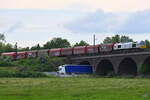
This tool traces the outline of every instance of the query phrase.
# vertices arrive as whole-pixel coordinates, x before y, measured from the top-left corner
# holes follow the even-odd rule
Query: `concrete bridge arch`
[[[128,57],[126,58],[124,58],[120,63],[118,67],[118,71],[117,74],[120,75],[137,75],[137,64],[136,63],[132,58]]]
[[[142,64],[142,68],[143,66],[145,70],[144,74],[149,75],[150,75],[150,56],[146,58]]]
[[[99,61],[95,69],[96,70],[96,74],[101,75],[107,75],[111,73],[115,73],[114,68],[114,67],[111,61],[107,59],[103,59]]]

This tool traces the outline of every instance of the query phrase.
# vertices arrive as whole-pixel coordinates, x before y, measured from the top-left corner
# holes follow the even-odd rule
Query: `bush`
[[[8,77],[12,76],[14,75],[10,74],[10,72],[6,71],[0,71],[0,77]]]
[[[18,72],[14,73],[14,76],[12,77],[46,77],[48,76],[40,72]]]
[[[134,75],[120,75],[122,76],[117,76],[117,78],[128,78],[126,79],[131,78],[136,78],[136,76]]]
[[[12,62],[10,61],[12,60],[7,57],[0,57],[0,66],[13,66]]]
[[[66,64],[65,63],[65,58],[51,57],[46,56],[43,58],[44,60],[43,64],[41,61],[41,57],[36,58],[35,60],[35,58],[21,59],[18,60],[13,62],[14,65],[17,66],[22,66],[17,68],[19,69],[23,69],[27,71],[32,71],[41,72],[43,66],[43,71],[47,72],[56,71],[57,71],[57,67],[60,65]]]
[[[115,72],[112,71],[110,72],[105,76],[110,78],[112,77],[115,77],[116,76]]]
[[[57,71],[57,67],[60,65],[61,65],[65,64],[65,60],[67,59],[63,58],[53,57],[44,56],[44,62],[41,62],[41,57],[35,58],[30,57],[26,59],[20,59],[16,61],[11,61],[6,58],[1,58],[0,61],[0,66],[4,67],[7,66],[7,67],[16,66],[19,71],[26,71],[30,72],[33,71],[37,72],[41,72],[41,70],[47,72],[56,71]],[[42,69],[43,66],[43,70]]]
[[[142,63],[138,65],[138,73],[142,75],[145,75],[146,73],[146,69],[147,71],[146,67],[148,67],[144,64]]]
[[[29,78],[38,77],[46,77],[48,76],[40,72],[17,72],[19,71],[15,72],[1,71],[0,72],[0,77],[19,77],[24,78],[31,77]]]

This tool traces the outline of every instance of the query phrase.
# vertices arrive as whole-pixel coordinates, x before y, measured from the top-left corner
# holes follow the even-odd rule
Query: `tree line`
[[[38,44],[34,46],[30,47],[32,48],[27,47],[23,48],[19,47],[18,46],[17,51],[23,51],[36,50],[45,49],[60,48],[66,48],[78,46],[86,46],[90,45],[86,42],[82,40],[78,43],[73,44],[75,45],[71,45],[71,44],[67,39],[63,39],[59,37],[55,38],[51,39],[53,40],[48,41],[42,46],[41,46]],[[1,34],[0,32],[0,53],[5,52],[11,52],[15,51],[15,45],[13,45],[9,43],[6,44],[5,42],[6,42],[4,34]]]
[[[120,43],[133,42],[133,39],[132,39],[128,36],[123,35],[125,36],[121,36],[117,34],[117,35],[110,37],[106,37],[103,42],[104,44],[111,43]]]
[[[71,44],[67,39],[63,39],[59,37],[55,38],[51,39],[53,40],[48,41],[42,46],[41,46],[38,44],[34,46],[33,45],[30,49],[29,47],[23,48],[19,48],[16,50],[21,51],[37,50],[44,49],[60,48],[66,48],[78,46],[86,46],[90,45],[86,42],[82,40],[78,43],[73,44],[75,45],[71,45]],[[130,42],[134,42],[134,40],[128,36],[121,36],[117,34],[111,37],[107,37],[103,40],[103,44],[112,43],[123,43]],[[14,46],[12,44],[8,43],[6,44],[5,38],[4,34],[1,34],[0,32],[0,53],[5,52],[11,52],[15,51]],[[148,50],[150,50],[150,42],[149,40],[145,40],[147,47]]]
[[[4,34],[1,34],[0,32],[0,54],[3,52],[9,52],[13,51],[13,46],[9,43],[6,44],[5,42],[5,38]]]

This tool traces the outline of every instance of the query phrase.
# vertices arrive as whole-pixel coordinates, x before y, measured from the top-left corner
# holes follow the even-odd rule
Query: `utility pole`
[[[44,66],[45,60],[43,52],[39,53],[42,55],[37,55],[40,57],[41,63],[41,72],[44,72]],[[41,45],[37,44],[37,52],[40,52],[40,46]]]
[[[95,33],[93,36],[93,44],[95,47]]]
[[[93,36],[93,41],[94,51],[95,53],[95,33]]]
[[[44,67],[45,59],[43,53],[41,56],[41,72],[44,72]]]
[[[17,61],[17,41],[14,47],[14,52],[16,52],[16,57],[15,58]]]

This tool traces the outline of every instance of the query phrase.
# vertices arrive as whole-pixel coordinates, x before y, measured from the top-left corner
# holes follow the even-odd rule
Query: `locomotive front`
[[[144,49],[146,48],[146,43],[143,41],[142,40],[139,44],[139,48]]]

